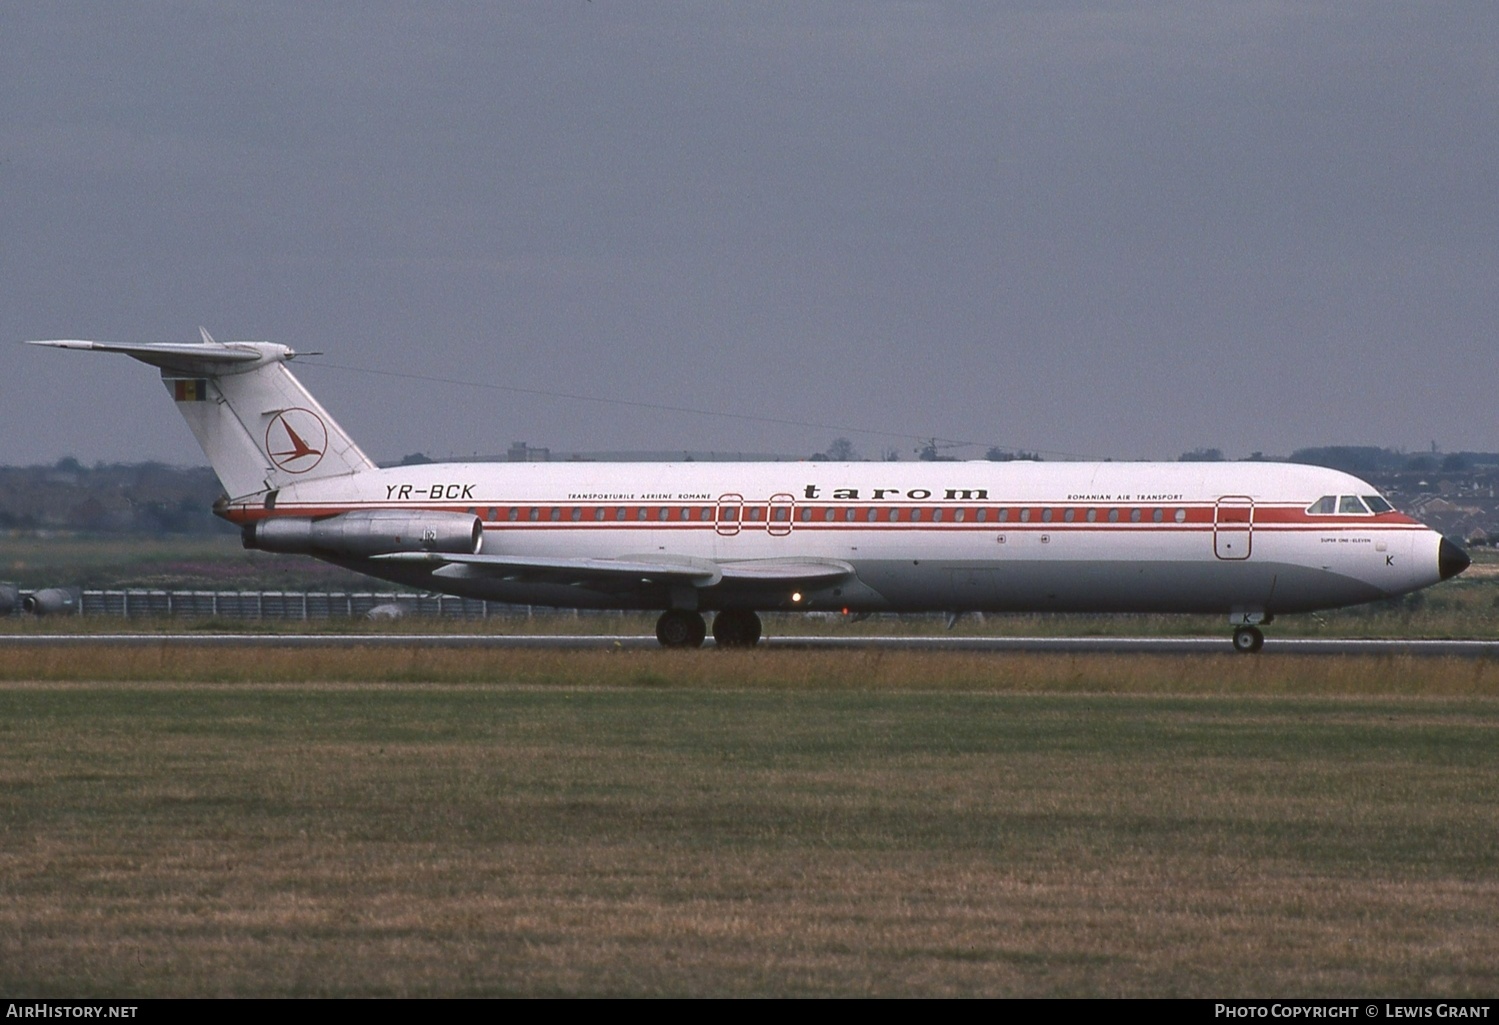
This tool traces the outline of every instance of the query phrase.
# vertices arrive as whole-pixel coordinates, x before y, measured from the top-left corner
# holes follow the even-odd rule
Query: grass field
[[[0,690],[0,990],[12,996],[618,994],[1492,996],[1499,987],[1499,667],[1482,660],[1339,659],[754,652],[442,652],[207,652],[167,648],[111,654],[10,650]]]

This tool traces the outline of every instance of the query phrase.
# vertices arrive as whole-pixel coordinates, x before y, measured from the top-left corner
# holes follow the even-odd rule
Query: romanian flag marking
[[[207,397],[207,383],[205,379],[178,379],[173,382],[174,386],[174,397],[177,402],[206,401]]]

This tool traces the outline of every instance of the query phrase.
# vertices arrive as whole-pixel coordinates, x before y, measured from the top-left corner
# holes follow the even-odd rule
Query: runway
[[[340,634],[125,634],[16,634],[0,637],[0,647],[142,647],[163,646],[209,648],[351,648],[368,647],[495,648],[571,650],[661,650],[653,635]],[[764,638],[759,646],[773,650],[837,651],[882,650],[995,653],[1122,654],[1234,654],[1230,637],[1028,637],[788,636]],[[1280,655],[1458,657],[1499,658],[1499,640],[1295,638],[1268,637],[1260,657]],[[714,647],[710,638],[704,647]]]

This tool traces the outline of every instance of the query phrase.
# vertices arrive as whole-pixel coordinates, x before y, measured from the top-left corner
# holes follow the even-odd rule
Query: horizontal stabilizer
[[[278,362],[291,358],[296,354],[288,347],[271,343],[222,343],[214,342],[192,343],[119,343],[65,339],[30,341],[26,344],[66,349],[96,351],[125,354],[150,365],[173,371],[204,374],[232,372],[232,368],[248,368],[250,364]]]

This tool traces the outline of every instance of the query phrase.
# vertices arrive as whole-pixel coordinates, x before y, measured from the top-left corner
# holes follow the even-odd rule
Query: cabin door
[[[769,501],[767,516],[767,533],[772,536],[785,536],[792,532],[794,521],[794,498],[791,494],[781,493],[772,496]]]
[[[1252,498],[1245,496],[1222,496],[1215,505],[1213,541],[1215,554],[1221,560],[1243,560],[1249,558],[1252,550],[1252,537],[1254,514],[1254,504]]]
[[[715,529],[719,535],[730,536],[739,534],[743,513],[743,495],[729,493],[718,497],[715,518]]]

